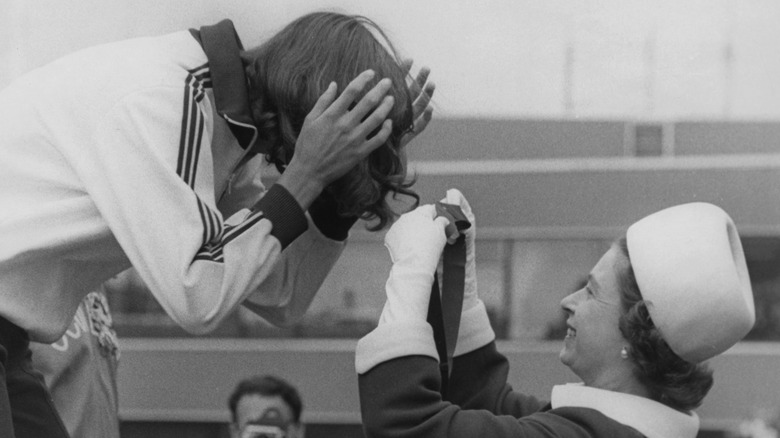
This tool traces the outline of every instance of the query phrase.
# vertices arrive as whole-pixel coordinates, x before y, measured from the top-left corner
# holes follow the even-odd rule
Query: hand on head
[[[393,124],[390,116],[395,100],[392,94],[393,85],[389,78],[384,78],[358,99],[375,77],[375,71],[366,70],[353,80],[339,96],[335,83],[329,86],[306,117],[295,145],[295,153],[279,181],[288,189],[305,209],[322,190],[357,166],[374,151],[387,143],[393,131]],[[409,86],[412,102],[412,129],[402,136],[399,143],[399,150],[425,129],[432,118],[431,99],[436,85],[427,80],[431,71],[424,66]],[[409,60],[404,66],[407,71],[412,64]]]
[[[433,108],[430,104],[435,89],[435,85],[432,81],[428,81],[430,70],[428,67],[423,66],[418,73],[416,77],[411,83],[409,87],[412,97],[413,102],[412,106],[413,118],[413,124],[410,131],[401,138],[401,147],[406,146],[415,137],[425,129],[432,118]],[[408,72],[410,72],[413,62],[410,58],[403,61],[403,68]]]
[[[282,174],[278,181],[306,211],[313,200],[324,191],[337,200],[337,213],[342,217],[378,220],[369,230],[384,229],[397,216],[386,199],[388,194],[407,196],[420,200],[410,188],[415,181],[407,179],[405,146],[428,125],[432,116],[431,98],[435,87],[429,79],[430,70],[423,66],[414,77],[409,74],[413,61],[403,61],[381,28],[366,17],[328,12],[318,12],[305,15],[291,23],[263,44],[242,54],[250,84],[252,113],[260,128],[258,146]]]
[[[295,153],[287,168],[278,181],[294,194],[303,192],[302,206],[307,207],[326,186],[350,170],[374,150],[384,144],[392,130],[392,123],[387,117],[394,104],[393,97],[387,95],[392,85],[389,79],[382,79],[356,103],[352,109],[349,108],[376,74],[372,70],[367,70],[354,79],[339,96],[335,83],[331,84],[318,100],[314,107],[306,117],[295,147]],[[381,128],[375,135],[368,137],[376,128]]]

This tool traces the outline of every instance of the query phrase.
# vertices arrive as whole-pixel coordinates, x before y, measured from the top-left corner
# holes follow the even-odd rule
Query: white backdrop
[[[314,10],[334,9],[367,15],[385,28],[404,54],[432,67],[437,87],[436,103],[439,116],[510,118],[605,118],[658,120],[695,119],[723,119],[780,120],[780,26],[775,25],[780,13],[780,2],[769,0],[530,0],[322,0],[0,0],[0,88],[22,73],[52,59],[85,46],[140,35],[152,35],[212,23],[227,17],[232,18],[246,46],[252,46],[298,15]]]

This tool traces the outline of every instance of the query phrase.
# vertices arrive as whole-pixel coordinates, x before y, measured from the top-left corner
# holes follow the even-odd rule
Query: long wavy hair
[[[419,202],[419,196],[410,189],[415,180],[407,180],[407,172],[400,145],[401,137],[411,129],[413,123],[412,100],[407,84],[408,72],[402,67],[399,55],[382,30],[366,17],[327,12],[317,12],[300,17],[258,47],[244,52],[242,56],[249,81],[251,110],[260,134],[260,139],[272,147],[265,158],[282,172],[294,154],[296,141],[306,117],[318,99],[332,81],[336,82],[339,90],[344,90],[351,80],[367,69],[374,69],[376,77],[366,89],[370,89],[382,78],[390,78],[393,84],[390,93],[396,101],[388,117],[392,122],[392,132],[385,144],[379,147],[353,169],[326,188],[326,194],[336,199],[339,215],[357,217],[367,220],[378,219],[378,223],[368,229],[377,230],[384,228],[396,215],[388,203],[387,194],[406,195],[414,198],[414,206]]]
[[[704,398],[713,385],[713,371],[704,363],[695,364],[687,362],[672,351],[651,319],[646,301],[642,298],[631,264],[625,236],[616,243],[619,248],[628,261],[627,268],[617,274],[621,290],[621,301],[624,312],[619,321],[619,329],[630,346],[629,358],[635,363],[635,375],[649,391],[652,399],[681,412],[687,412],[700,406]]]

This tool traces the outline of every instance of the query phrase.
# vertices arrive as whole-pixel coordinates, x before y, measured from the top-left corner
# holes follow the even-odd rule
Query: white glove
[[[463,309],[464,312],[474,307],[478,304],[477,282],[475,260],[475,240],[476,228],[475,217],[468,202],[462,193],[457,189],[449,189],[445,197],[441,202],[459,206],[462,211],[472,225],[462,233],[465,235],[466,253],[465,280],[464,290]]]
[[[385,236],[385,245],[389,251],[393,264],[386,286],[387,300],[378,324],[382,324],[404,320],[426,320],[431,290],[436,269],[446,242],[445,228],[450,222],[444,216],[437,217],[436,208],[432,205],[424,205],[403,215],[395,222]]]

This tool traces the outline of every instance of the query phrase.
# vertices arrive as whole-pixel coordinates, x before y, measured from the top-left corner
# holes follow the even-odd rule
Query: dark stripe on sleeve
[[[208,260],[218,262],[223,262],[224,247],[233,240],[248,230],[263,218],[262,212],[256,212],[247,217],[247,219],[239,225],[227,228],[220,242],[213,244],[209,244],[203,247],[196,255],[195,260]]]
[[[179,151],[176,172],[189,187],[194,188],[205,127],[205,117],[198,104],[202,101],[208,88],[213,88],[207,63],[188,71],[185,79]],[[219,213],[213,210],[194,193],[203,229],[202,239],[203,245],[196,255],[194,260],[208,260],[221,263],[223,259],[223,249],[225,245],[248,229],[263,217],[262,213],[254,213],[238,226],[226,228]]]
[[[177,163],[177,173],[189,187],[194,187],[198,160],[205,124],[204,116],[201,112],[198,104],[205,96],[205,89],[210,87],[211,81],[208,65],[206,64],[190,70],[185,80],[179,151]]]
[[[195,137],[192,154],[191,165],[191,169],[190,186],[194,188],[196,177],[197,171],[197,167],[199,160],[199,156],[202,144],[202,136],[204,129],[204,124],[205,122],[203,117],[199,111],[196,115],[197,119],[197,123]]]
[[[194,182],[191,176],[192,168],[195,164],[192,159],[193,155],[193,149],[197,146],[194,142],[195,132],[197,129],[197,120],[200,114],[199,107],[194,102],[194,96],[192,86],[192,84],[189,84],[191,97],[193,103],[190,107],[190,114],[188,118],[187,137],[185,148],[182,152],[185,154],[185,159],[182,178],[190,187],[194,187]]]
[[[179,152],[177,164],[177,174],[182,177],[182,170],[184,166],[184,152],[187,146],[186,142],[187,136],[187,128],[188,124],[190,99],[189,87],[185,85],[184,89],[183,106],[180,137],[179,148]]]

